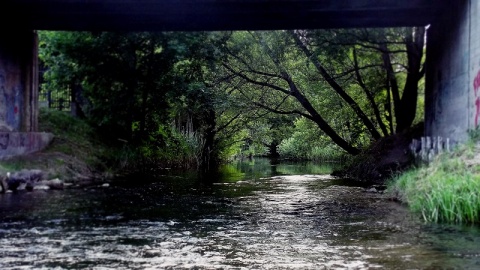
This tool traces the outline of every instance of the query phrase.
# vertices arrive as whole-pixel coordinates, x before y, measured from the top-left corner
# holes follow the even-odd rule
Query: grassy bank
[[[426,222],[464,223],[480,223],[480,145],[472,140],[468,143],[459,147],[451,153],[444,153],[435,158],[435,160],[428,165],[424,165],[410,170],[392,179],[388,185],[388,191],[402,201],[406,203],[415,212],[420,214]]]
[[[11,172],[23,169],[40,169],[46,173],[48,178],[60,178],[67,181],[76,181],[84,179],[104,178],[109,171],[106,165],[104,157],[107,151],[107,147],[98,140],[93,128],[88,125],[85,121],[75,118],[64,112],[42,109],[39,114],[39,131],[53,133],[55,137],[51,144],[43,151],[32,154],[11,159],[0,162],[0,172],[2,175],[9,171]]]

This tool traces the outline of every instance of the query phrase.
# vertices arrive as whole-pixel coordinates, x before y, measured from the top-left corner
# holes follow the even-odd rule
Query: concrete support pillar
[[[480,124],[480,1],[474,0],[450,1],[442,16],[429,28],[427,39],[427,61],[425,112],[425,132],[427,136],[450,138],[455,142],[463,142],[468,139],[468,131],[477,128]]]
[[[30,132],[34,132],[38,131],[38,104],[39,84],[38,55],[38,36],[36,32],[30,34],[29,50],[30,49],[29,59],[27,59],[27,64],[25,68],[26,77],[25,82],[25,100],[24,113],[25,117],[22,122],[22,127],[23,131]]]
[[[0,35],[0,131],[9,132],[32,132],[37,131],[38,127],[38,59],[38,41],[36,32],[29,30],[2,30],[2,35]]]
[[[1,31],[0,40],[0,160],[3,159],[32,153],[43,149],[50,143],[53,138],[53,134],[36,132],[38,127],[38,40],[36,32],[29,30],[21,30],[16,29]]]

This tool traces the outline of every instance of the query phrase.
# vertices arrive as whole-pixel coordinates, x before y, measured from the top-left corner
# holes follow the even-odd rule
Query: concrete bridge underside
[[[433,21],[448,0],[406,0],[402,1],[394,0],[2,0],[1,4],[4,14],[11,14],[18,19],[15,24],[31,29],[76,30],[163,31],[232,30],[262,30],[359,27],[384,27],[426,25]]]
[[[24,132],[31,133],[37,131],[37,96],[38,92],[37,63],[37,40],[34,30],[111,31],[194,31],[303,29],[369,27],[431,26],[428,31],[426,89],[426,133],[431,136],[441,136],[464,142],[467,136],[467,130],[476,128],[480,121],[480,2],[476,0],[406,0],[402,1],[396,0],[2,0],[0,4],[0,10],[7,15],[0,18],[2,34],[0,38],[0,158],[22,152],[8,152],[9,147],[31,148],[40,145],[33,137],[26,140],[20,136]],[[4,140],[8,137],[17,139]]]

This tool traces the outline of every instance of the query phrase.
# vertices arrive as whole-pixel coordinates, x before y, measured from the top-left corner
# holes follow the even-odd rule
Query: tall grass
[[[126,168],[130,167],[133,170],[151,170],[167,168],[197,169],[201,164],[201,157],[203,148],[205,143],[201,132],[195,131],[191,122],[184,126],[178,126],[164,127],[168,130],[163,137],[163,144],[159,144],[155,142],[155,137],[151,137],[150,140],[146,140],[140,147],[136,147],[132,152],[130,147],[125,147],[125,154],[133,153],[127,156]]]
[[[453,153],[445,153],[438,157],[431,163],[422,167],[410,170],[395,178],[390,182],[388,190],[398,196],[402,201],[406,202],[413,211],[419,213],[426,222],[469,223],[480,223],[480,152],[478,158],[474,153],[477,148],[475,145],[470,143],[457,150]]]

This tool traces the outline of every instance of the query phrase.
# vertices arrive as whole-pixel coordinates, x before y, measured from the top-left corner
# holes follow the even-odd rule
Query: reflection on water
[[[446,226],[427,226],[408,213],[405,208],[384,198],[381,194],[366,193],[362,187],[348,186],[328,175],[332,168],[326,165],[316,166],[312,164],[272,164],[267,160],[256,160],[224,167],[218,179],[209,179],[206,184],[193,178],[178,174],[152,181],[133,178],[113,184],[108,188],[97,187],[84,190],[46,191],[0,195],[0,269],[248,269],[478,269],[480,265],[480,230],[476,227]]]
[[[246,159],[243,161],[225,165],[221,169],[222,176],[221,177],[222,181],[236,181],[246,179],[258,179],[264,177],[268,177],[284,175],[291,175],[314,174],[321,175],[330,174],[335,169],[339,169],[341,165],[340,163],[315,163],[306,161],[300,162],[272,160],[264,158],[257,158],[250,160]]]

